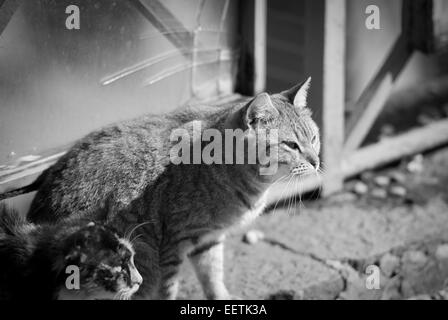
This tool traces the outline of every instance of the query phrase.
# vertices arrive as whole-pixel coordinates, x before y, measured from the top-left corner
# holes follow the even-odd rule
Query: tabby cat
[[[28,217],[34,222],[53,222],[66,218],[66,213],[98,221],[112,222],[120,229],[135,223],[146,223],[142,228],[140,244],[136,246],[137,255],[136,264],[143,275],[144,281],[140,291],[145,298],[175,299],[177,292],[179,266],[187,255],[191,260],[206,297],[210,299],[228,299],[232,297],[224,286],[223,263],[223,239],[230,228],[249,222],[264,210],[267,190],[283,173],[288,176],[315,173],[319,166],[320,145],[318,129],[305,102],[311,79],[304,82],[286,91],[272,95],[262,93],[251,99],[223,106],[188,107],[163,115],[149,115],[133,120],[112,125],[90,134],[78,142],[54,165],[45,171],[27,191],[38,187],[38,192],[33,202]],[[222,132],[226,129],[240,129],[244,131],[244,144],[259,144],[259,132],[278,130],[278,140],[268,140],[268,149],[277,151],[278,173],[274,175],[260,175],[260,160],[253,164],[173,164],[169,156],[173,143],[170,139],[172,131],[179,128],[191,129],[193,123],[201,123],[201,130],[213,128]],[[95,214],[101,207],[106,214],[102,215]]]
[[[126,239],[118,237],[117,233],[112,229],[92,222],[88,223],[80,221],[49,225],[35,225],[27,222],[16,212],[1,204],[0,209],[0,300],[7,300],[31,299],[36,300],[71,299],[128,299],[139,289],[142,279],[133,262],[134,252],[132,245]],[[68,277],[72,274],[79,277],[79,284],[75,278],[71,287],[67,287],[66,282],[72,283]],[[67,268],[76,268],[79,273],[75,274],[76,270]]]

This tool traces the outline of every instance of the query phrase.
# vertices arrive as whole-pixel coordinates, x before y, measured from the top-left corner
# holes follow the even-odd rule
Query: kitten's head
[[[290,89],[277,94],[271,95],[264,93],[258,95],[245,107],[245,121],[247,126],[257,132],[264,130],[269,134],[272,129],[276,129],[278,133],[278,138],[268,140],[268,144],[271,150],[275,150],[278,161],[278,169],[283,172],[285,171],[294,175],[305,175],[310,173],[314,173],[319,169],[320,161],[319,157],[320,147],[319,129],[311,117],[311,113],[307,106],[307,96],[310,85],[311,77],[307,80]]]
[[[91,222],[69,236],[64,242],[64,269],[68,266],[74,266],[79,268],[79,290],[63,290],[64,294],[66,298],[97,299],[130,299],[133,294],[137,292],[143,280],[134,263],[134,249],[129,241],[121,237],[111,228],[95,224]],[[67,278],[68,274],[63,275]]]

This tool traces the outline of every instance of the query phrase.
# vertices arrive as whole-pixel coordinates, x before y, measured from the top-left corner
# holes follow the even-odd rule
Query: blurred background
[[[263,298],[408,298],[424,294],[442,297],[448,270],[448,197],[447,184],[448,100],[448,0],[216,0],[88,0],[0,0],[0,193],[29,184],[76,140],[93,130],[110,123],[150,113],[164,113],[186,104],[232,102],[263,91],[275,93],[286,89],[312,76],[309,104],[322,133],[324,176],[277,187],[271,198],[271,212],[284,211],[291,217],[268,215],[249,233],[234,238],[235,245],[228,254],[241,263],[255,266],[247,275],[228,266],[230,287],[244,297]],[[365,289],[365,267],[370,264],[379,265],[385,279],[380,290]],[[66,22],[73,13],[65,10],[72,4],[79,8],[80,29],[67,29]],[[26,211],[33,193],[8,200],[22,212]],[[187,277],[184,296],[189,299],[200,294]],[[368,27],[373,18],[377,28]],[[301,211],[301,220],[293,214]],[[273,254],[266,258],[266,249]]]

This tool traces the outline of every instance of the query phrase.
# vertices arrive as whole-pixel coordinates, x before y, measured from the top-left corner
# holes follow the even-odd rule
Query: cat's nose
[[[139,285],[139,286],[141,285],[143,281],[143,277],[137,272],[138,273],[133,274],[131,280],[132,283],[135,284]]]
[[[314,154],[308,154],[307,156],[307,160],[310,164],[315,170],[318,170],[320,165],[320,161],[318,156]]]

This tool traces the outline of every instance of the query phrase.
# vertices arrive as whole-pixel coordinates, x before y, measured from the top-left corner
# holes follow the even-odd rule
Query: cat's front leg
[[[178,292],[179,284],[179,271],[182,260],[180,256],[177,251],[165,256],[162,256],[160,267],[161,267],[161,280],[159,288],[158,298],[164,300],[175,300],[177,296]]]
[[[205,295],[207,299],[220,300],[225,300],[232,299],[224,284],[224,246],[223,239],[213,240],[200,245],[193,250],[189,255],[189,257],[194,267],[197,277],[200,282]]]

